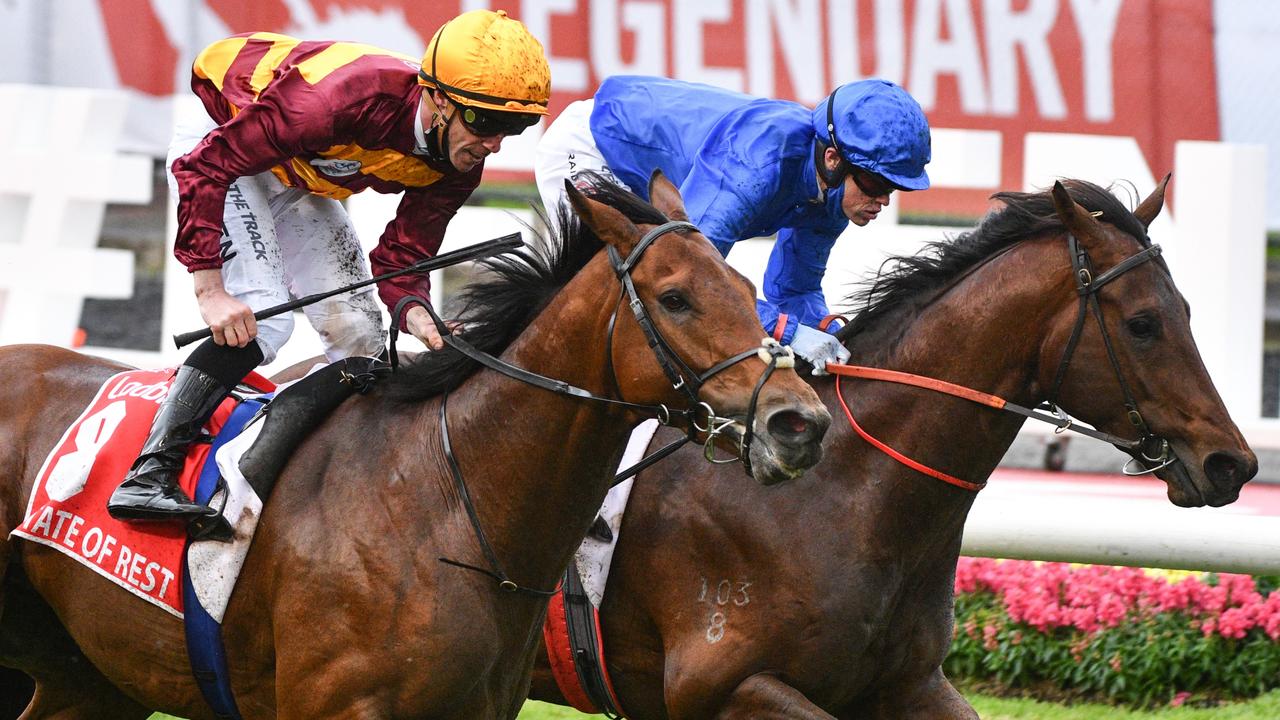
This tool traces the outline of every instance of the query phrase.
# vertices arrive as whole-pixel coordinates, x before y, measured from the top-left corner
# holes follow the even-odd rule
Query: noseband
[[[1086,250],[1073,234],[1068,234],[1067,239],[1079,303],[1076,321],[1056,373],[1048,399],[1049,409],[1065,423],[1058,432],[1070,426],[1072,420],[1057,406],[1057,398],[1084,327],[1087,311],[1091,310],[1101,334],[1109,360],[1124,397],[1124,404],[1129,421],[1139,434],[1139,438],[1133,442],[1114,437],[1110,442],[1134,456],[1125,465],[1121,472],[1131,476],[1153,473],[1170,465],[1178,459],[1170,451],[1168,440],[1152,434],[1140,412],[1135,398],[1121,368],[1097,297],[1101,288],[1130,270],[1161,255],[1161,246],[1152,244],[1122,261],[1102,274],[1095,277],[1091,261]],[[1147,469],[1130,469],[1139,456],[1144,462],[1155,465]]]
[[[607,247],[609,260],[622,286],[618,306],[625,297],[660,366],[675,389],[683,394],[689,402],[689,408],[674,412],[665,405],[648,405],[596,395],[582,388],[523,369],[477,348],[451,332],[429,302],[417,296],[404,297],[393,310],[390,334],[390,355],[393,371],[399,361],[395,348],[398,335],[398,321],[407,303],[416,302],[427,310],[446,344],[471,359],[510,378],[559,394],[621,407],[654,417],[663,425],[671,425],[675,416],[684,419],[687,425],[686,436],[665,446],[616,476],[613,483],[618,483],[669,455],[701,433],[705,433],[704,443],[711,448],[716,437],[735,423],[732,419],[719,417],[711,406],[699,398],[700,389],[712,377],[747,358],[759,357],[766,366],[753,391],[739,447],[739,456],[728,460],[714,461],[708,448],[707,455],[714,462],[742,462],[750,475],[749,456],[758,397],[765,383],[776,369],[794,367],[794,356],[790,348],[769,337],[763,338],[760,345],[730,356],[701,373],[694,371],[671,347],[656,326],[635,288],[630,273],[654,241],[668,232],[697,229],[691,222],[671,221],[653,228],[643,236],[624,260],[612,245]],[[559,589],[541,590],[520,585],[510,579],[500,563],[483,530],[450,443],[447,422],[448,392],[442,395],[440,414],[442,444],[446,460],[482,551],[490,567],[485,568],[446,558],[438,558],[441,562],[484,574],[496,580],[501,591],[545,597],[555,594]],[[612,341],[617,315],[616,308],[608,323],[606,360],[609,364],[614,387],[618,387],[612,364]]]

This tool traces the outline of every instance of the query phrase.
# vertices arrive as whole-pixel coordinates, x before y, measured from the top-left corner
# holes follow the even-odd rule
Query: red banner
[[[546,45],[552,68],[553,113],[570,101],[589,96],[603,77],[618,73],[660,75],[715,84],[757,95],[786,98],[813,105],[839,83],[873,75],[899,82],[920,101],[934,127],[994,130],[1002,133],[1000,188],[1021,187],[1023,137],[1029,132],[1082,133],[1135,136],[1157,178],[1172,168],[1174,141],[1181,139],[1220,139],[1212,0],[520,0],[488,3],[523,20]],[[417,53],[442,23],[477,2],[390,0],[204,0],[208,10],[232,32],[261,30],[334,36],[357,26],[366,29],[390,22],[420,38],[419,46],[390,48]],[[186,89],[172,87],[174,48],[147,0],[102,0],[112,49],[123,84],[158,96]],[[926,192],[911,200],[935,210],[970,212],[984,205],[988,190]]]

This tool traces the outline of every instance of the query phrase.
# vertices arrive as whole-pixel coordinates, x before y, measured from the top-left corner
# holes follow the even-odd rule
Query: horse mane
[[[875,278],[847,297],[846,302],[858,309],[856,316],[837,335],[846,344],[852,336],[869,334],[878,329],[900,334],[906,330],[906,323],[885,323],[886,319],[913,315],[942,291],[987,260],[1022,241],[1065,232],[1066,226],[1057,215],[1050,190],[1032,193],[999,191],[991,198],[1003,202],[1003,206],[989,213],[975,229],[961,233],[948,241],[928,243],[917,255],[887,257]],[[1145,247],[1150,245],[1145,226],[1109,189],[1086,181],[1073,179],[1062,181],[1070,196],[1088,211],[1101,214],[1097,218],[1136,238]],[[891,338],[879,336],[879,345],[886,351],[894,345]]]
[[[533,320],[560,290],[604,245],[597,235],[575,216],[566,202],[557,207],[555,227],[547,235],[535,232],[535,241],[507,254],[478,261],[478,279],[468,284],[455,299],[458,309],[455,318],[466,327],[460,336],[480,350],[495,355],[500,355]],[[381,384],[390,398],[403,402],[419,402],[456,387],[480,367],[479,363],[447,346],[442,350],[422,353],[406,363],[387,381]],[[584,172],[578,178],[578,185],[588,197],[616,209],[635,224],[662,224],[668,220],[661,212],[632,193],[590,172]]]

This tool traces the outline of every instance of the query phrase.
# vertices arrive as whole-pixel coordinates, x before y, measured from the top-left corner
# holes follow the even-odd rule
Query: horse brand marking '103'
[[[708,644],[714,644],[723,639],[728,618],[725,612],[729,606],[744,607],[750,603],[750,597],[747,591],[752,584],[748,581],[738,581],[723,579],[713,583],[703,576],[697,602],[710,604],[713,608],[705,635]]]

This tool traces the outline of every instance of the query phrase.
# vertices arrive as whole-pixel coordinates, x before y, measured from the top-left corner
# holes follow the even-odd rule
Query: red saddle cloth
[[[154,371],[130,371],[114,375],[101,387],[92,402],[62,436],[42,465],[34,486],[23,523],[11,534],[56,549],[143,599],[181,618],[183,609],[180,576],[186,533],[184,524],[176,522],[124,523],[107,515],[106,502],[140,452],[159,405],[167,395],[176,369],[171,368]],[[179,483],[190,497],[211,446],[207,443],[192,444]],[[228,397],[204,428],[211,435],[216,435],[238,401]],[[272,383],[254,373],[244,382],[265,392],[273,388]]]

